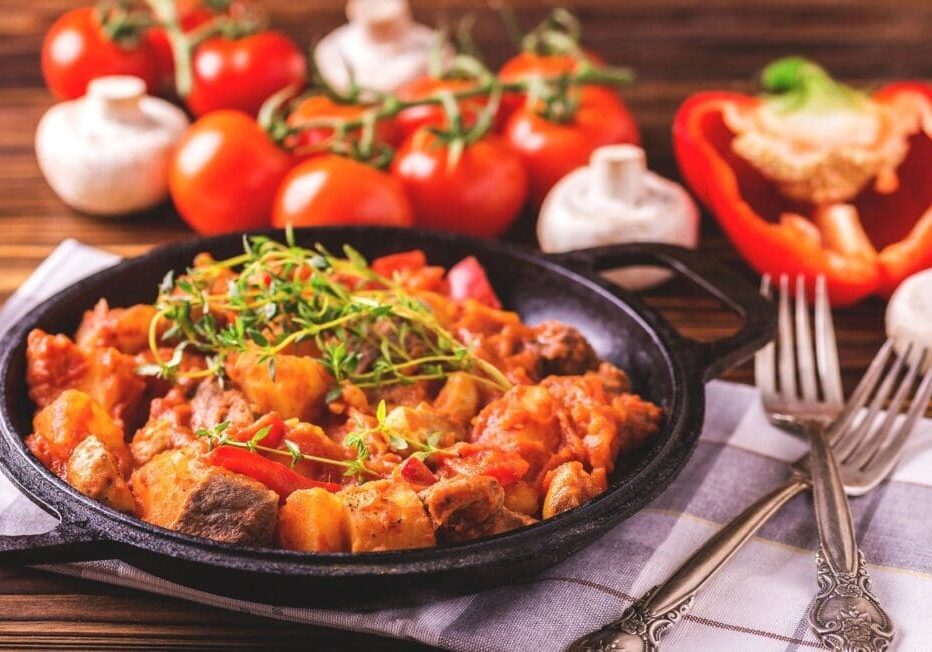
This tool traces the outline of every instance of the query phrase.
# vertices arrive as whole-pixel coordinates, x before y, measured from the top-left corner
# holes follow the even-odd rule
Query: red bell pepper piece
[[[207,459],[211,464],[225,468],[230,471],[248,476],[260,482],[277,493],[283,502],[294,491],[302,489],[321,488],[333,493],[342,489],[339,484],[314,480],[296,472],[286,465],[269,459],[247,449],[230,446],[218,446],[207,455]]]
[[[438,481],[437,477],[426,465],[420,458],[410,457],[404,460],[400,465],[400,473],[403,478],[412,484],[417,485],[431,485]]]
[[[427,263],[425,253],[420,250],[411,250],[377,258],[372,261],[370,269],[390,280],[396,272],[405,272],[412,273],[420,270],[425,267]]]
[[[868,96],[834,83],[821,69],[803,60],[792,59],[779,61],[769,67],[772,90],[792,92],[802,70],[814,74],[815,83],[809,78],[810,88],[801,89],[802,104],[784,104],[781,110],[799,116],[806,112],[806,102],[845,101],[841,97],[902,113],[900,124],[916,123],[916,131],[908,136],[907,149],[892,178],[883,183],[879,173],[852,196],[841,201],[820,203],[789,196],[785,189],[733,149],[737,135],[729,125],[726,115],[750,115],[771,102],[780,102],[781,95],[759,98],[731,92],[705,92],[692,96],[680,108],[673,124],[673,142],[680,169],[690,187],[714,216],[741,255],[760,273],[804,275],[811,281],[817,274],[825,274],[833,305],[850,305],[872,294],[889,295],[906,276],[932,266],[932,85],[920,81],[893,83]],[[803,117],[817,120],[817,110]]]
[[[265,447],[276,448],[282,443],[286,433],[286,426],[281,416],[276,412],[269,412],[261,417],[252,424],[247,426],[239,427],[234,426],[231,430],[231,437],[238,441],[249,441],[261,430],[268,428],[268,430],[262,439],[257,443]]]
[[[452,267],[447,274],[446,278],[449,285],[450,296],[457,300],[473,299],[479,302],[496,309],[500,309],[502,305],[490,283],[483,267],[474,256],[468,256]]]

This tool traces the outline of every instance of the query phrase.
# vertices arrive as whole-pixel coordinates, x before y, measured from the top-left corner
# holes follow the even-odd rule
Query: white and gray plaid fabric
[[[619,615],[632,599],[663,579],[704,540],[747,505],[786,479],[787,463],[804,451],[803,442],[768,426],[753,388],[715,381],[707,389],[708,406],[704,432],[694,455],[676,482],[652,504],[567,561],[528,581],[475,595],[437,599],[429,604],[365,612],[287,608],[228,599],[172,584],[118,561],[49,566],[44,569],[278,619],[406,638],[456,650],[483,651],[560,649],[579,635]],[[681,651],[735,650],[752,651],[791,651],[820,648],[807,626],[806,612],[816,589],[814,555],[817,539],[808,495],[796,498],[749,543],[699,597],[690,615],[666,638],[666,649]],[[932,650],[932,516],[932,421],[923,421],[893,479],[852,503],[859,539],[868,560],[876,592],[898,626],[895,649],[907,651]],[[68,240],[38,269],[0,313],[0,329],[60,287],[113,262],[116,257]],[[44,531],[55,522],[20,494],[0,475],[0,535]]]

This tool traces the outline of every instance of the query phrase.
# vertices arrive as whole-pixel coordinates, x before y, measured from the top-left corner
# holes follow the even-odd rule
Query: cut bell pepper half
[[[851,305],[875,293],[887,297],[906,276],[932,266],[932,85],[919,81],[892,83],[870,96],[870,101],[882,105],[891,103],[916,110],[917,130],[908,136],[906,151],[895,170],[891,186],[872,179],[848,200],[821,204],[792,197],[780,185],[735,151],[736,132],[729,126],[728,115],[754,113],[769,99],[730,92],[703,92],[688,98],[678,111],[673,126],[674,149],[683,178],[719,223],[742,257],[759,272],[774,276],[803,274],[812,283],[817,275],[825,275],[833,306]]]

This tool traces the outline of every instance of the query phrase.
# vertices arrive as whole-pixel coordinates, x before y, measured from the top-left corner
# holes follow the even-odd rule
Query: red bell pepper
[[[741,255],[760,273],[814,276],[825,274],[833,306],[849,305],[877,292],[887,297],[906,276],[932,266],[932,85],[918,81],[893,83],[868,96],[833,81],[822,68],[800,58],[788,58],[776,62],[763,71],[762,84],[771,94],[757,97],[731,92],[703,92],[690,97],[680,108],[673,124],[673,141],[679,167],[687,183],[718,221]]]
[[[483,267],[475,257],[468,256],[453,266],[448,272],[446,277],[450,290],[450,296],[457,300],[473,299],[492,308],[500,309],[502,305],[490,283]]]
[[[225,468],[230,471],[248,476],[260,482],[277,493],[283,502],[294,491],[312,488],[322,488],[333,493],[341,489],[341,485],[334,483],[317,481],[300,474],[284,464],[269,459],[247,449],[230,446],[219,446],[211,451],[207,456],[208,463]]]

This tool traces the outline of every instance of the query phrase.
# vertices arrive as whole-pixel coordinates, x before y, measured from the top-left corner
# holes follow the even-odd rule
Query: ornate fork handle
[[[786,484],[761,498],[715,534],[698,550],[664,583],[654,587],[625,611],[619,619],[588,635],[581,637],[569,647],[570,652],[644,651],[649,652],[659,650],[661,636],[685,615],[692,605],[695,594],[778,510],[792,498],[809,487],[807,478],[794,474]]]
[[[869,577],[863,553],[858,551],[857,568],[853,573],[834,569],[827,559],[824,551],[821,547],[816,557],[819,589],[814,605],[810,612],[810,621],[821,641],[831,649],[849,652],[877,652],[888,649],[893,637],[893,625],[871,591]]]

